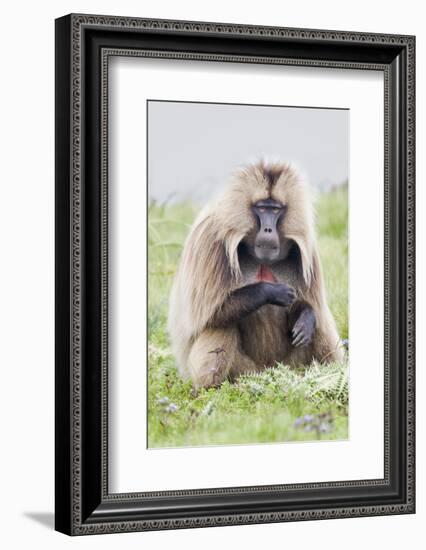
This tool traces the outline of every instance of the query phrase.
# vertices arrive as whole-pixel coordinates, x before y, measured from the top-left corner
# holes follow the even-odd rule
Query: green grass
[[[178,374],[169,345],[166,327],[169,293],[184,240],[197,211],[195,206],[187,203],[174,205],[150,204],[148,220],[149,295],[148,306],[148,336],[149,340],[148,367],[148,447],[167,447],[313,440],[346,439],[348,431],[348,363],[326,365],[314,364],[308,367],[292,369],[280,364],[259,374],[242,376],[233,384],[226,382],[217,388],[193,392],[190,382],[184,382]],[[347,187],[343,186],[333,192],[320,194],[316,203],[318,240],[330,307],[342,338],[348,338],[348,287],[347,283],[348,259],[347,221],[348,217]]]

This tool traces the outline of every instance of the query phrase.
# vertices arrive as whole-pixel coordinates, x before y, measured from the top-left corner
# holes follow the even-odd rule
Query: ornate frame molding
[[[75,535],[414,512],[414,177],[415,163],[415,40],[412,36],[348,33],[340,31],[278,28],[198,22],[74,15],[57,20],[57,195],[69,193],[57,205],[57,217],[68,213],[69,226],[57,219],[57,243],[61,245],[68,239],[69,246],[64,253],[57,250],[57,277],[69,282],[69,288],[57,288],[57,301],[59,306],[67,299],[69,303],[69,316],[57,310],[57,331],[67,330],[67,335],[59,337],[55,375],[59,381],[57,384],[57,529]],[[108,60],[112,55],[338,68],[383,71],[385,80],[385,479],[241,488],[125,494],[109,494],[107,473],[107,402],[108,399],[108,368],[107,333],[108,298]],[[214,514],[195,513],[173,519],[164,517],[151,519],[141,508],[139,517],[122,513],[126,505],[136,505],[144,499],[235,495],[388,487],[395,482],[391,479],[391,411],[396,406],[391,388],[392,285],[401,285],[405,341],[398,346],[398,360],[404,363],[406,469],[399,475],[406,476],[403,485],[404,500],[389,503],[316,507],[308,503],[304,511],[293,509]],[[86,212],[85,196],[87,181],[87,123],[90,88],[86,71],[89,63],[99,63],[100,98],[99,213],[99,281],[100,410],[96,413],[101,446],[97,458],[99,479],[88,485],[83,447],[87,455],[84,426],[89,411],[83,407],[87,398],[85,377],[85,333],[88,232],[92,230]],[[120,33],[153,37],[164,33],[177,39],[180,36],[232,37],[243,44],[244,40],[261,39],[275,43],[290,41],[293,44],[323,45],[332,53],[334,44],[342,49],[368,45],[377,51],[389,52],[389,61],[318,59],[313,57],[196,52],[187,50],[121,47],[110,43],[89,47],[88,31],[112,30],[118,36]],[[398,136],[392,116],[397,100],[406,105],[406,128],[403,136]],[[391,224],[397,222],[401,250],[397,250]],[[392,267],[396,258],[402,262],[396,278]],[[60,403],[65,388],[69,390],[69,402]],[[68,104],[69,120],[61,127]],[[58,485],[68,483],[68,489],[58,488]],[[399,177],[397,190],[393,178]],[[69,421],[69,431],[63,427]],[[63,90],[63,81],[69,79]]]

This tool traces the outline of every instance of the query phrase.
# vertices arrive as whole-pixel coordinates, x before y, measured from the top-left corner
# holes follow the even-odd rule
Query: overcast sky
[[[232,171],[239,166],[263,157],[295,163],[303,172],[312,186],[322,189],[348,181],[349,170],[348,154],[349,138],[349,110],[328,109],[189,103],[150,101],[148,105],[148,153],[149,197],[161,202],[191,199],[197,202],[204,203],[224,186]]]

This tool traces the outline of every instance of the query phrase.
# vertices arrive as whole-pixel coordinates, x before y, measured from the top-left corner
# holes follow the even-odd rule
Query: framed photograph
[[[72,14],[56,20],[56,530],[73,535],[415,513],[414,380],[415,37],[407,36]]]

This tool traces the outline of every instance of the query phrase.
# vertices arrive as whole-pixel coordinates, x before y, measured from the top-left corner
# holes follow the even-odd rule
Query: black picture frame
[[[415,95],[415,36],[300,29],[73,14],[56,20],[56,366],[55,387],[56,529],[66,534],[77,535],[133,531],[415,513],[414,371],[414,311]],[[382,71],[384,75],[385,241],[385,297],[384,479],[287,485],[237,487],[146,493],[108,494],[107,445],[108,362],[107,345],[107,199],[108,181],[106,148],[108,112],[107,81],[108,57],[112,55],[139,55],[150,57],[325,67]]]

